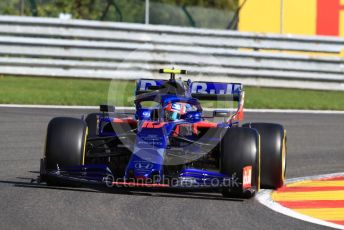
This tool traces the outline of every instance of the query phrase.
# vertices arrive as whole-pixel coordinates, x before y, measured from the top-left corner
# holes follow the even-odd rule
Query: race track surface
[[[29,182],[38,176],[39,160],[42,156],[44,145],[46,128],[50,119],[56,116],[71,116],[78,117],[82,114],[93,111],[58,109],[36,109],[0,108],[0,229],[141,229],[267,229],[324,229],[324,227],[304,222],[274,212],[254,200],[223,199],[221,195],[214,193],[189,192],[189,193],[168,192],[100,190],[93,188],[56,188]],[[324,174],[344,171],[344,115],[288,114],[248,113],[245,121],[261,121],[276,122],[284,124],[288,133],[287,178]]]

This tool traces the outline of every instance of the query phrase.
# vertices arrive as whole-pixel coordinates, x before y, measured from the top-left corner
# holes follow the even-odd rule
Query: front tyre
[[[85,150],[87,134],[87,126],[85,122],[80,119],[63,117],[59,117],[51,120],[48,126],[46,141],[44,166],[46,172],[53,170],[61,169],[70,167],[84,165],[85,159]],[[47,178],[47,184],[56,184],[54,178]]]
[[[283,186],[285,180],[286,168],[287,139],[286,132],[283,126],[278,124],[264,123],[252,123],[243,125],[243,127],[249,127],[257,130],[260,135],[261,139],[261,184],[262,188],[273,189],[277,189]]]
[[[237,183],[232,183],[228,186],[223,187],[222,192],[223,196],[230,197],[239,195],[248,198],[252,197],[256,191],[258,191],[260,187],[260,162],[259,135],[256,130],[248,128],[229,128],[226,132],[222,139],[220,147],[220,172],[233,179]]]

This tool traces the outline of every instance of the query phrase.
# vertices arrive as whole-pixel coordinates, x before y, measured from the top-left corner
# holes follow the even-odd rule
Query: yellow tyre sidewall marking
[[[286,136],[287,134],[285,129],[284,131],[284,135],[282,143],[282,176],[283,184],[285,183],[285,179],[286,165],[286,160],[287,144],[286,146],[287,142]]]
[[[260,188],[261,170],[261,138],[259,133],[258,135],[258,178],[257,189],[259,192]]]
[[[85,164],[85,160],[86,148],[86,144],[88,133],[88,127],[86,127],[85,135],[84,140],[83,152],[82,156],[82,160],[81,165],[84,165]]]

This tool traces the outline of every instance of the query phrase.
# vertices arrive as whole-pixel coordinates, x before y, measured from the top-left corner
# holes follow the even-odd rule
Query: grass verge
[[[54,105],[97,105],[108,102],[120,106],[133,106],[134,81],[119,81],[83,79],[55,78],[28,77],[6,76],[2,76],[0,79],[0,104],[31,104]],[[333,110],[344,110],[344,92],[336,91],[325,91],[309,90],[291,89],[269,88],[245,87],[246,94],[245,105],[246,108],[290,109],[310,109]]]

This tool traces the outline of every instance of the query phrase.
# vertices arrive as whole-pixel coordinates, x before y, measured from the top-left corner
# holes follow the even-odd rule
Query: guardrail
[[[344,52],[344,39],[340,38],[260,34],[215,30],[121,23],[115,23],[79,20],[64,20],[48,18],[41,18],[6,16],[0,16],[0,74],[5,74],[39,76],[114,79],[161,78],[155,71],[160,68],[173,66],[188,69],[190,73],[190,78],[207,80],[231,82],[241,82],[248,85],[280,87],[310,88],[317,89],[344,90],[344,59],[338,55]]]

